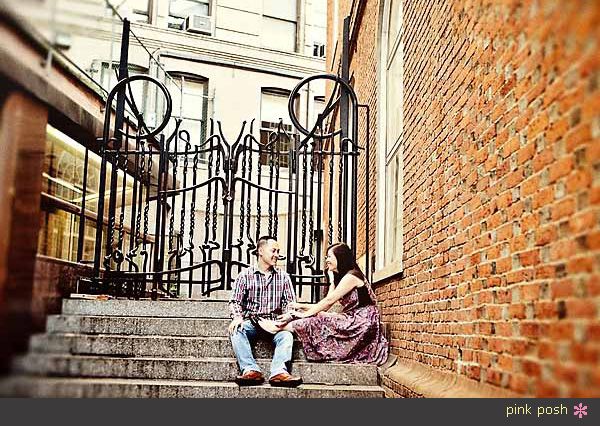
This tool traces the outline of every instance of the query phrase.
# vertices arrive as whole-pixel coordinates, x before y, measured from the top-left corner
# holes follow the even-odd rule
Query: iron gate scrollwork
[[[362,149],[358,145],[358,103],[354,91],[344,79],[334,75],[322,74],[305,78],[290,93],[289,114],[296,131],[282,122],[268,133],[257,139],[254,120],[243,123],[234,142],[227,141],[220,121],[210,120],[208,137],[199,143],[193,143],[189,133],[178,119],[172,131],[165,134],[170,118],[172,97],[161,82],[149,76],[138,75],[121,79],[109,94],[106,105],[103,134],[97,150],[100,157],[100,181],[97,193],[84,192],[82,204],[97,203],[93,278],[81,280],[80,291],[135,297],[195,297],[229,289],[238,271],[252,263],[257,240],[263,234],[274,235],[285,248],[285,267],[292,277],[299,296],[308,285],[312,301],[319,298],[319,288],[324,285],[323,256],[325,247],[333,242],[346,241],[355,249],[357,241],[357,181],[358,157]],[[304,127],[297,118],[293,100],[305,84],[318,79],[326,79],[335,83],[334,93],[310,130]],[[166,107],[160,125],[150,128],[136,107],[129,85],[139,79],[154,85],[164,98]],[[332,119],[327,127],[324,119],[345,99],[349,101],[351,119],[334,131]],[[124,101],[134,110],[135,122],[124,117]],[[117,103],[114,125],[111,129],[112,103],[116,96]],[[365,187],[364,205],[368,213],[368,191]],[[365,234],[365,249],[368,254],[368,227]]]

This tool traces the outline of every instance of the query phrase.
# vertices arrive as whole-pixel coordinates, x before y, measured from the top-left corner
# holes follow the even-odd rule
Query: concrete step
[[[117,299],[103,301],[99,300],[63,299],[62,315],[71,315],[110,316],[130,317],[207,318],[229,318],[229,312],[226,300],[184,300],[170,299],[154,301],[148,300],[139,300]]]
[[[216,381],[233,381],[238,373],[236,359],[216,358],[194,358],[190,359],[172,358],[124,358],[46,354],[30,354],[15,360],[14,371],[18,374],[42,376],[126,378],[139,379],[158,379]],[[353,364],[294,362],[293,373],[302,376],[304,383],[311,384],[362,385],[377,386],[377,366]],[[264,373],[269,374],[270,360],[259,359],[258,363]]]
[[[255,387],[240,387],[234,383],[228,382],[214,382],[163,380],[122,379],[108,378],[45,378],[25,376],[14,376],[0,382],[0,396],[25,397],[52,397],[145,398],[159,397],[166,398],[246,398],[384,398],[383,388],[376,386],[346,385],[326,385],[304,384],[295,389],[291,389],[272,387],[268,384]]]
[[[39,353],[71,354],[86,355],[102,355],[120,357],[158,357],[181,358],[189,357],[200,358],[234,358],[234,354],[229,338],[225,337],[184,337],[162,336],[130,336],[106,334],[95,335],[75,334],[63,333],[65,334],[41,334],[32,336],[30,343],[30,352]],[[271,358],[273,354],[273,347],[271,343],[263,340],[258,340],[254,347],[255,358]],[[294,346],[293,355],[293,360],[306,360],[300,346],[297,341]]]
[[[139,335],[184,336],[209,337],[227,337],[227,327],[230,323],[230,319],[206,318],[165,318],[97,316],[63,315],[48,316],[47,325],[47,333],[99,334]]]

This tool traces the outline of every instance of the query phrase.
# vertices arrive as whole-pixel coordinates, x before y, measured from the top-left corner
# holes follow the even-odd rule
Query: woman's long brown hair
[[[327,248],[327,252],[331,250],[336,258],[338,273],[334,272],[334,284],[337,286],[343,277],[348,273],[352,274],[361,280],[365,281],[365,276],[358,265],[352,251],[347,244],[339,242],[332,245]]]

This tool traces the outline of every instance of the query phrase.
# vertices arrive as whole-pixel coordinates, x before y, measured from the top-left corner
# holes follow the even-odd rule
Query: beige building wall
[[[212,115],[221,120],[233,135],[241,121],[259,117],[261,88],[268,87],[291,90],[302,77],[325,71],[325,59],[313,56],[315,45],[324,45],[326,40],[326,0],[297,0],[295,51],[274,49],[265,22],[268,17],[268,3],[278,4],[272,0],[245,1],[239,0],[210,0],[211,35],[168,28],[170,0],[148,0],[149,10],[148,23],[140,23],[136,7],[145,0],[110,0],[121,15],[132,20],[131,28],[136,37],[131,37],[129,63],[147,71],[151,75],[157,74],[162,80],[162,72],[156,72],[156,60],[168,72],[185,72],[208,80],[208,97],[213,100]],[[64,53],[98,82],[104,83],[101,73],[102,63],[119,62],[121,24],[103,0],[42,0],[25,0],[18,3],[17,12],[36,26],[47,39],[57,41]],[[314,85],[300,102],[301,122],[305,123],[312,115],[313,97],[325,95],[323,85]],[[16,0],[8,0],[16,5]]]
[[[206,119],[221,120],[225,137],[231,143],[235,141],[243,121],[255,120],[253,135],[260,140],[261,94],[264,89],[281,89],[290,91],[306,76],[325,71],[324,46],[326,38],[326,0],[298,0],[294,20],[296,26],[294,48],[274,48],[275,37],[266,30],[271,8],[275,5],[278,12],[283,0],[211,0],[209,10],[210,29],[207,34],[171,28],[173,22],[169,8],[170,0],[149,0],[146,18],[140,15],[139,4],[145,4],[143,0],[111,1],[120,15],[132,19],[128,62],[142,72],[158,78],[172,90],[168,75],[182,74],[206,82],[205,104],[197,107],[207,109]],[[67,57],[99,84],[93,87],[98,92],[110,90],[116,80],[108,81],[105,74],[109,65],[119,61],[122,24],[103,0],[24,0],[17,4],[16,0],[8,0],[19,14],[62,50]],[[310,128],[319,107],[315,99],[325,96],[325,86],[320,82],[312,82],[301,90],[297,101],[298,119],[304,127]],[[285,248],[287,237],[287,198],[281,196],[279,209],[279,238]],[[136,101],[146,112],[154,110],[153,92]],[[198,203],[195,210],[196,222],[203,224],[205,212],[204,203]],[[287,170],[281,170],[281,187],[288,188]],[[207,177],[206,165],[201,164],[199,182]],[[173,211],[180,212],[183,207],[179,198],[173,207]],[[262,206],[268,205],[268,194],[261,193]],[[287,109],[283,109],[280,117],[288,124]],[[197,247],[203,242],[200,234],[194,239]],[[222,217],[219,213],[219,237],[222,227]],[[179,214],[175,219],[175,227],[179,230]],[[234,210],[238,213],[240,203],[237,199]],[[160,120],[161,109],[157,108],[157,120]],[[239,219],[236,212],[234,221],[238,227]],[[263,228],[266,231],[266,219],[262,218]],[[268,170],[263,170],[263,180],[268,174]],[[128,221],[130,211],[126,209],[125,216]],[[185,223],[185,231],[189,231],[189,223]],[[151,207],[150,216],[155,216]]]

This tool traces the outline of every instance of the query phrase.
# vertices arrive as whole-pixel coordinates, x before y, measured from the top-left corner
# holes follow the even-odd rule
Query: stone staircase
[[[28,353],[14,361],[13,375],[0,381],[0,396],[39,397],[299,397],[307,398],[358,397],[382,398],[385,394],[378,384],[377,366],[307,362],[298,342],[294,347],[293,373],[303,376],[304,384],[295,389],[277,388],[267,384],[255,387],[240,387],[233,382],[238,370],[226,329],[229,322],[226,302],[222,300],[184,301],[167,300],[155,301],[110,300],[106,301],[67,299],[63,301],[62,314],[48,317],[46,333],[32,336]],[[255,355],[264,372],[268,373],[273,350],[269,342],[259,341],[255,348]]]

